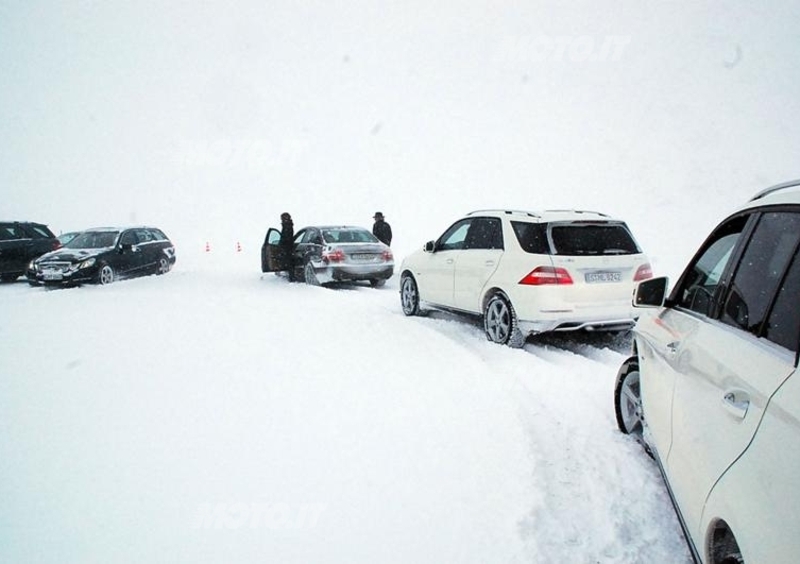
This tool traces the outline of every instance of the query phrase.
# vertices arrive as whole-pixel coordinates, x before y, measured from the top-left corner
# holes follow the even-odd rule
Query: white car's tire
[[[508,299],[501,294],[495,294],[488,302],[484,311],[484,327],[487,339],[495,343],[507,345],[513,348],[521,348],[525,342],[525,337],[519,329],[516,314],[512,305]]]

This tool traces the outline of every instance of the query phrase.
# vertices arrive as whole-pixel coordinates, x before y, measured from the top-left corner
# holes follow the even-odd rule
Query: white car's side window
[[[714,311],[721,289],[722,276],[727,268],[734,249],[747,221],[747,217],[743,216],[734,219],[720,227],[707,242],[703,251],[689,267],[684,275],[681,286],[675,295],[679,306],[704,315],[711,315]]]
[[[796,353],[800,350],[800,310],[797,306],[797,302],[800,295],[800,250],[796,250],[790,266],[778,293],[764,329],[764,337],[771,341]]]
[[[503,249],[502,228],[500,219],[496,218],[475,218],[467,234],[465,246],[466,249]]]
[[[464,220],[455,224],[441,237],[437,246],[437,250],[441,251],[446,250],[459,250],[464,248],[466,239],[472,220]]]
[[[725,323],[760,336],[769,330],[768,316],[771,309],[776,310],[773,302],[779,289],[785,294],[788,290],[785,285],[800,244],[800,214],[785,212],[770,212],[762,215],[749,240],[735,271],[722,308],[720,320]],[[798,295],[795,288],[795,300]],[[796,306],[789,309],[797,310]]]

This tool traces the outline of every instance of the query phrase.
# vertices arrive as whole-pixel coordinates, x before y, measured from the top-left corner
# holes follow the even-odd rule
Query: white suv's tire
[[[521,348],[525,342],[525,337],[519,329],[516,314],[513,307],[508,299],[501,294],[496,294],[488,302],[484,312],[484,328],[488,340],[500,344],[504,344],[514,348]]]
[[[401,304],[403,312],[406,316],[411,316],[419,314],[419,293],[417,285],[413,276],[408,273],[404,273],[401,278],[400,289]]]

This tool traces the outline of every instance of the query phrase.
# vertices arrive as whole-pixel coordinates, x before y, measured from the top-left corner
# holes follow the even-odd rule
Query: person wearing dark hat
[[[294,238],[293,222],[289,213],[285,212],[281,214],[281,233],[279,245],[283,270],[288,270],[290,282],[294,280],[293,246]]]
[[[390,246],[392,238],[392,232],[391,227],[385,220],[382,212],[376,212],[373,218],[375,221],[373,227],[373,234],[382,242],[388,246]]]

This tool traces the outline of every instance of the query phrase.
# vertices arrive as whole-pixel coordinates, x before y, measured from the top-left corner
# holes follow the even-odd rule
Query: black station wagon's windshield
[[[113,247],[119,233],[118,231],[93,231],[81,233],[63,247],[81,249],[89,249]]]

